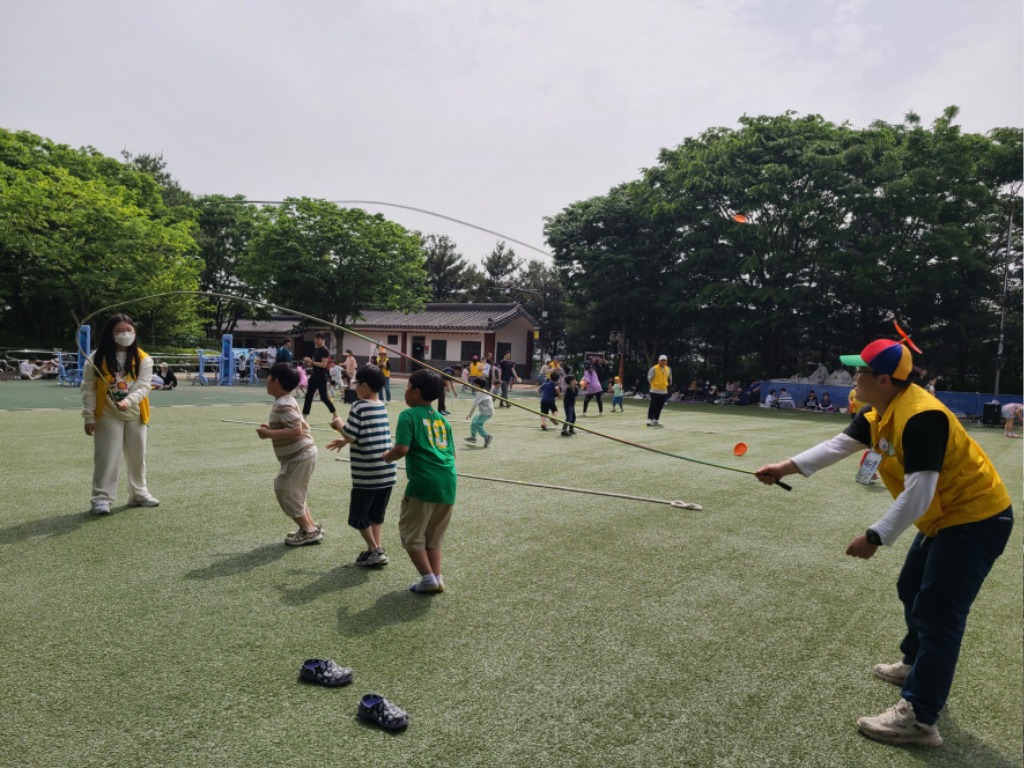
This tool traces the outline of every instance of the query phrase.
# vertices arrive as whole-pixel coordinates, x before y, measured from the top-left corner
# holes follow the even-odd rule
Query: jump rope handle
[[[776,480],[775,485],[787,491],[792,491],[792,486],[780,480]]]

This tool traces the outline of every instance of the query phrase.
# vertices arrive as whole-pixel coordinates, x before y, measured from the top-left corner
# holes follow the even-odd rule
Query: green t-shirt
[[[401,412],[398,418],[394,440],[394,444],[408,446],[409,450],[405,458],[405,467],[408,480],[405,495],[430,503],[454,504],[456,497],[456,476],[454,442],[451,427],[444,417],[430,406],[422,405],[409,408]]]

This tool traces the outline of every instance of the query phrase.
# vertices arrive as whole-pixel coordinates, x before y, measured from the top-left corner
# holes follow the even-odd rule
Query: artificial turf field
[[[323,449],[331,434],[314,432],[322,453],[311,491],[312,510],[327,532],[322,545],[288,549],[281,543],[290,526],[273,499],[274,453],[252,428],[221,420],[265,421],[271,399],[257,388],[183,388],[155,395],[148,454],[149,488],[162,501],[158,509],[125,509],[124,481],[112,516],[88,515],[92,446],[82,430],[77,391],[40,381],[0,384],[4,482],[0,502],[0,766],[482,766],[1020,766],[1022,751],[1022,523],[973,606],[951,699],[939,725],[947,744],[937,750],[884,747],[858,735],[853,721],[897,702],[899,690],[870,676],[873,663],[898,660],[903,619],[894,584],[911,533],[867,562],[844,557],[845,545],[879,516],[891,498],[882,486],[857,486],[853,459],[809,478],[792,477],[793,493],[763,486],[745,475],[661,456],[589,435],[563,439],[521,410],[499,410],[487,426],[496,435],[490,449],[463,447],[469,398],[450,402],[460,472],[701,503],[704,512],[460,478],[458,504],[445,546],[446,593],[422,597],[405,591],[416,575],[397,542],[398,492],[393,496],[384,535],[392,564],[372,572],[352,565],[362,540],[346,524],[350,466]],[[662,431],[643,428],[647,402],[627,400],[625,413],[580,419],[579,424],[691,457],[745,469],[786,457],[842,429],[846,418],[742,408],[668,405]],[[1022,507],[1022,443],[975,426],[971,431],[998,467],[1019,511]],[[362,693],[379,692],[411,713],[410,729],[394,736],[364,725],[353,716]],[[329,657],[355,670],[354,685],[332,690],[299,684],[296,671],[306,657]],[[317,402],[310,422],[325,428],[328,412]],[[731,456],[739,439],[751,446],[745,458]],[[403,406],[398,385],[391,423]],[[524,390],[514,398],[537,405]]]

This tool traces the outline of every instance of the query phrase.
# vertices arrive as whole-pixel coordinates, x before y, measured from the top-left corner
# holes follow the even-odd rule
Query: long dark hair
[[[114,328],[121,323],[129,323],[136,332],[136,339],[127,350],[126,367],[134,378],[138,377],[141,358],[138,347],[137,330],[134,322],[129,316],[122,314],[115,314],[108,319],[100,335],[97,345],[94,360],[98,367],[105,361],[107,372],[111,374],[117,370],[117,361],[116,356],[117,346],[113,338]]]

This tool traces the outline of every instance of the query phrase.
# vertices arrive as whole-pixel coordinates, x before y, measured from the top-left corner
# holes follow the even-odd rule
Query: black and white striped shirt
[[[387,412],[383,402],[360,400],[352,405],[348,419],[343,429],[345,435],[355,441],[350,446],[352,482],[354,487],[367,488],[382,488],[394,486],[396,482],[396,466],[382,461],[382,455],[393,447]]]

